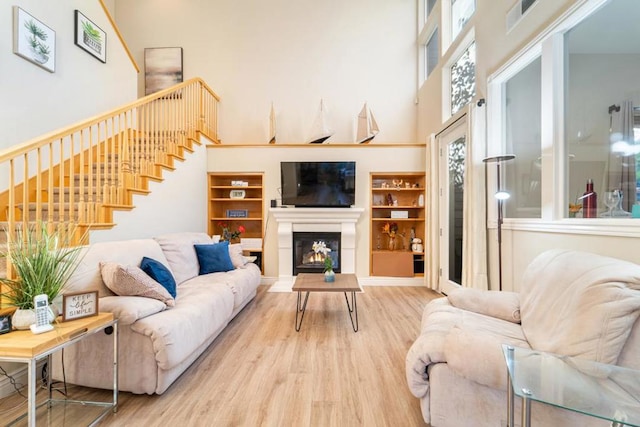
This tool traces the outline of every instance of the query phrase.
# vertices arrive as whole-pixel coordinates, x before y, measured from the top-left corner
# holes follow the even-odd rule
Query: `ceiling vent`
[[[537,0],[518,0],[515,5],[511,8],[507,14],[506,18],[506,22],[507,32],[511,30],[519,21],[525,13]]]

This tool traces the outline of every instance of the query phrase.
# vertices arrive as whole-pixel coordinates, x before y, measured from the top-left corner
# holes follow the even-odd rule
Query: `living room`
[[[35,0],[15,3],[58,31],[56,71],[51,74],[13,54],[11,26],[4,26],[0,62],[7,65],[0,83],[6,127],[0,129],[4,149],[144,96],[144,48],[182,47],[185,79],[201,76],[220,95],[219,136],[222,144],[198,147],[162,184],[153,184],[150,196],[136,198],[134,211],[116,214],[117,227],[92,234],[92,243],[126,238],[143,238],[173,231],[207,231],[206,172],[265,172],[265,201],[280,199],[280,162],[284,160],[349,160],[357,163],[356,206],[368,210],[371,172],[425,172],[428,185],[439,181],[437,149],[448,130],[459,126],[461,120],[471,129],[486,129],[486,137],[470,134],[477,171],[485,166],[476,160],[503,153],[512,143],[500,140],[500,86],[531,60],[529,50],[548,51],[549,45],[543,45],[550,28],[574,25],[603,2],[538,0],[507,30],[505,23],[516,2],[489,4],[476,2],[475,11],[456,38],[448,34],[444,2],[305,2],[294,5],[258,2],[254,5],[234,5],[233,2],[166,3],[160,6],[148,2],[104,1],[140,70],[139,73],[98,2],[67,1],[54,7]],[[570,219],[566,200],[573,202],[578,191],[578,183],[556,193],[553,188],[565,188],[553,156],[565,155],[553,142],[563,140],[545,115],[538,130],[539,155],[518,155],[503,184],[519,192],[516,204],[530,209],[522,188],[532,188],[535,161],[540,157],[542,185],[533,219],[506,203],[507,214],[499,230],[497,211],[492,197],[477,205],[488,209],[487,235],[476,246],[484,246],[485,269],[475,269],[463,278],[466,283],[479,283],[490,289],[519,290],[521,275],[537,254],[552,248],[581,249],[639,263],[635,240],[640,232],[634,218]],[[476,45],[475,90],[469,104],[452,115],[447,91],[442,88],[454,63],[474,39]],[[411,284],[439,290],[438,189],[430,187],[425,249],[430,255],[424,275],[410,280],[386,279],[386,284]],[[107,32],[108,54],[106,64],[94,59],[71,43],[74,9],[80,9]],[[357,224],[356,273],[366,286],[381,282],[370,274],[371,226],[365,215]],[[277,225],[273,219],[266,219],[263,284],[270,286],[280,275],[277,255]],[[365,101],[378,121],[380,132],[369,145],[355,144],[357,116]],[[324,145],[306,144],[322,100],[333,135]],[[423,49],[433,34],[434,26],[440,27],[441,47],[439,60],[427,78]],[[577,111],[568,122],[580,139],[597,136],[599,129],[581,129],[581,123],[591,123],[589,112]],[[277,124],[276,144],[270,145],[269,115],[273,107]],[[540,102],[541,110],[550,111],[557,100],[544,98]],[[607,210],[603,203],[605,182],[598,189],[600,214]],[[496,186],[493,170],[488,170],[487,194]],[[11,20],[11,7],[7,6],[0,13],[6,23]],[[584,191],[584,179],[581,171],[574,179],[579,182],[579,195]],[[474,187],[485,191],[485,182],[474,181]],[[611,113],[605,114],[610,103],[604,102],[606,128]],[[484,123],[473,122],[474,117],[486,118]]]

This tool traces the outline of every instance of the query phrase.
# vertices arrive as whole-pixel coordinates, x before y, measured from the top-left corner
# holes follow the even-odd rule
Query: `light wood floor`
[[[238,315],[200,358],[161,396],[136,395],[120,392],[118,413],[107,416],[100,424],[108,426],[416,426],[424,426],[418,400],[409,393],[405,378],[405,357],[408,349],[417,335],[424,305],[438,294],[424,288],[414,287],[366,287],[365,292],[358,295],[360,330],[355,334],[350,324],[343,293],[311,293],[301,332],[294,332],[296,293],[270,293],[267,286],[261,286],[255,299]],[[0,401],[0,425],[26,409],[24,403],[14,410],[6,409],[20,403],[20,397],[15,395]],[[71,387],[71,398],[93,398],[108,396],[104,391]],[[64,422],[49,424],[76,426],[82,421],[67,414]]]

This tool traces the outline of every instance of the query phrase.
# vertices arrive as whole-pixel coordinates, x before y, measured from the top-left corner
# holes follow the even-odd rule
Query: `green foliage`
[[[46,40],[48,36],[44,31],[44,30],[37,25],[34,21],[35,20],[30,19],[24,23],[25,28],[32,34],[33,38],[36,38],[42,40]]]
[[[324,264],[324,271],[332,271],[333,269],[333,262],[331,256],[327,255],[325,255]]]
[[[3,300],[8,301],[10,306],[14,306],[22,309],[33,309],[33,298],[40,294],[47,294],[50,303],[61,292],[66,282],[76,269],[80,261],[81,247],[69,247],[76,228],[72,227],[50,232],[46,224],[42,223],[26,230],[19,230],[13,235],[6,231],[8,240],[12,238],[6,249],[0,253],[2,257],[8,258],[15,269],[18,278],[15,280],[3,278],[0,281],[9,291],[2,293]]]
[[[84,32],[87,33],[88,36],[97,41],[101,41],[101,36],[100,32],[91,25],[88,21],[84,21],[82,24]]]

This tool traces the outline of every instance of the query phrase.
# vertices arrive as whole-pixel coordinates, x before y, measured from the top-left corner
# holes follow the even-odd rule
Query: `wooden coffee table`
[[[324,282],[324,274],[320,273],[303,273],[297,275],[294,285],[292,290],[298,293],[297,297],[296,318],[295,328],[299,332],[304,316],[310,292],[343,292],[345,297],[349,316],[351,321],[354,332],[357,332],[359,327],[358,322],[356,292],[363,292],[359,285],[355,274],[335,274],[335,282]],[[302,300],[302,292],[307,292],[303,302]],[[347,293],[351,293],[351,301],[350,303]]]

